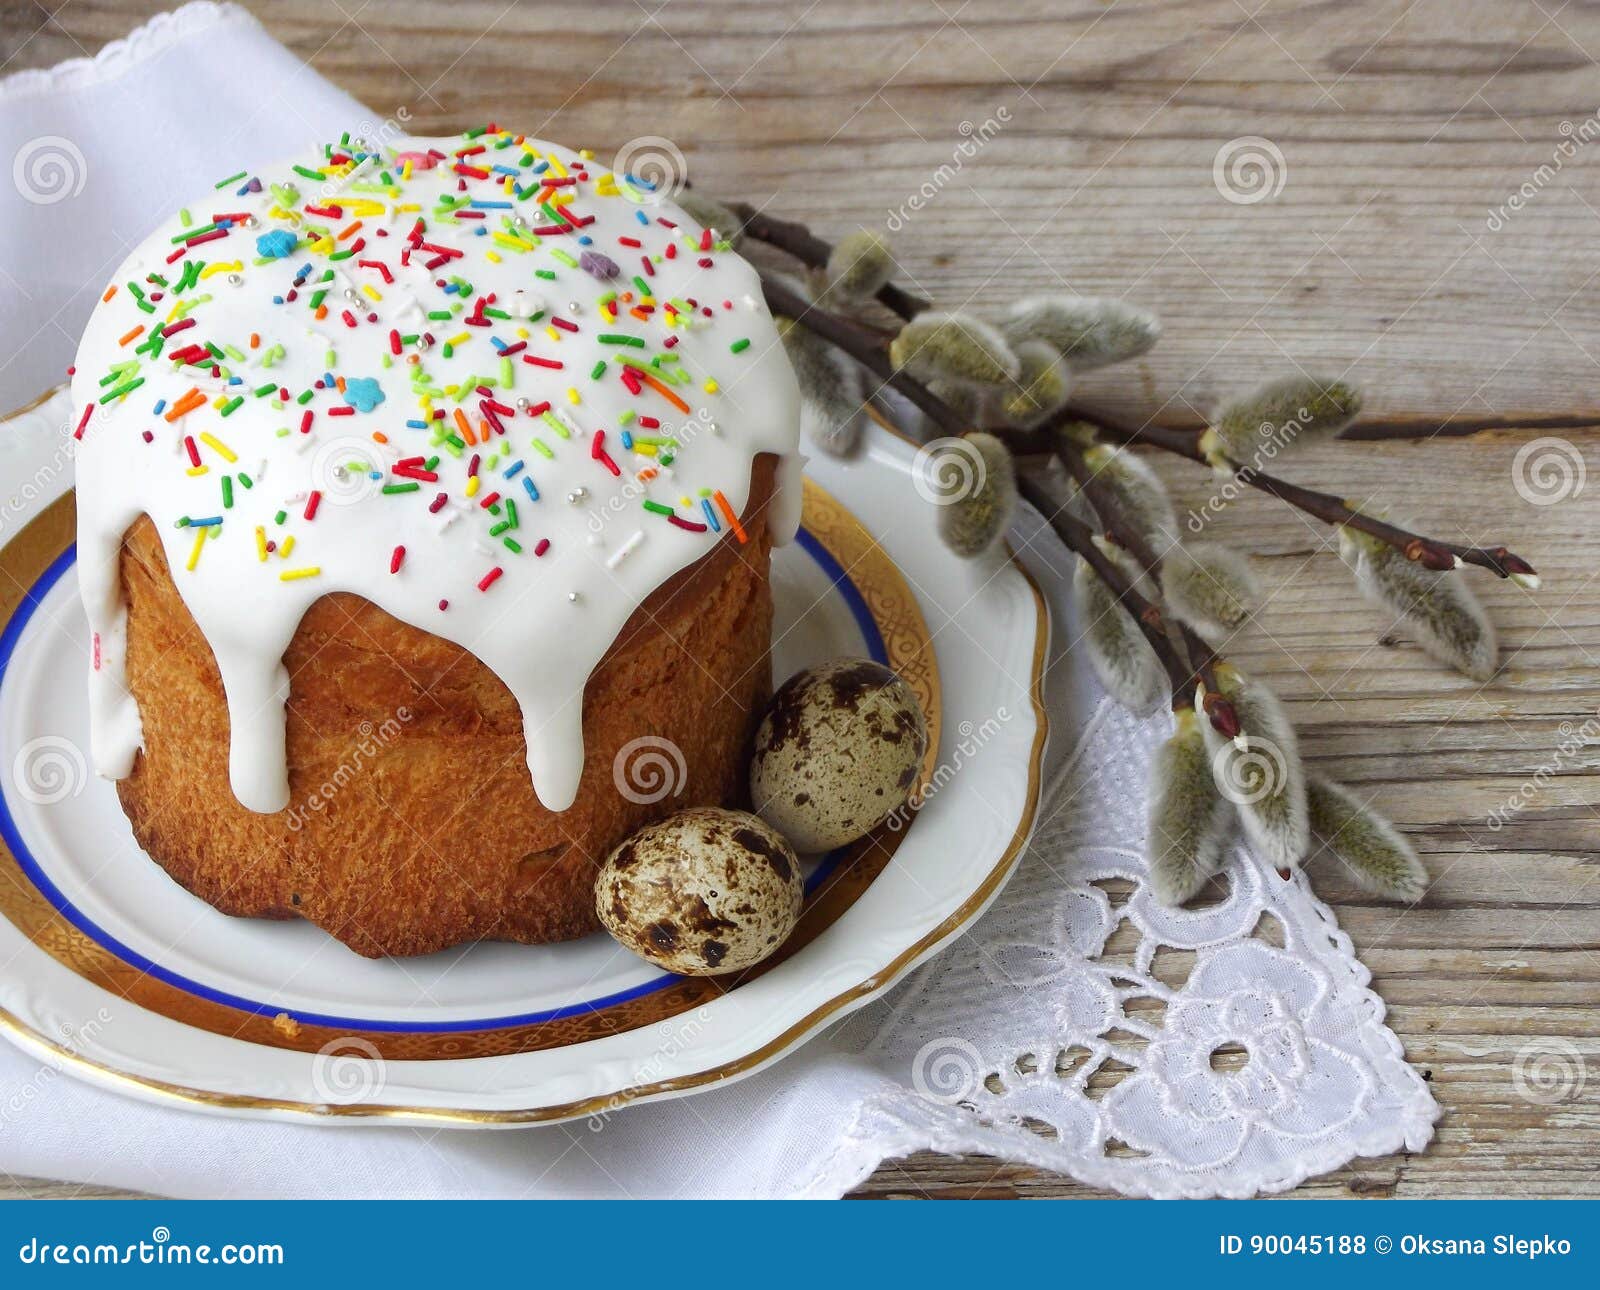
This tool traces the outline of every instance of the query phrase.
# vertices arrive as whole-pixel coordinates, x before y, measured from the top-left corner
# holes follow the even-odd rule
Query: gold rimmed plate
[[[242,1113],[387,1118],[488,1125],[551,1121],[689,1091],[756,1071],[894,982],[978,916],[1013,868],[1034,812],[1045,729],[1038,691],[1048,629],[1042,602],[1020,568],[1005,558],[959,563],[935,539],[933,509],[913,501],[910,447],[880,432],[856,461],[811,463],[800,540],[775,555],[775,674],[841,654],[874,656],[900,672],[917,691],[933,726],[924,803],[910,822],[811,863],[803,922],[779,958],[735,979],[677,979],[638,962],[602,936],[558,946],[478,945],[406,962],[360,960],[312,926],[229,919],[188,895],[137,849],[111,787],[88,772],[84,623],[76,598],[66,400],[58,396],[11,417],[0,430],[4,479],[25,485],[0,516],[0,963],[0,1025],[14,1041],[93,1080],[136,1094]],[[879,517],[875,537],[857,517]]]

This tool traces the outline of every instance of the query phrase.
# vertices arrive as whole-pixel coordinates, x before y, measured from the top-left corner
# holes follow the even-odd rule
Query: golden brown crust
[[[575,806],[557,815],[540,806],[529,780],[521,712],[504,684],[470,652],[398,620],[361,597],[338,592],[319,599],[303,618],[285,658],[291,681],[287,726],[291,808],[274,815],[255,814],[237,803],[228,780],[228,712],[212,655],[173,583],[155,527],[143,518],[125,536],[121,574],[128,611],[128,677],[143,720],[145,747],[118,791],[139,843],[186,889],[228,914],[311,920],[363,956],[416,955],[481,938],[545,944],[596,931],[592,874],[611,846],[643,824],[686,806],[730,803],[742,797],[746,746],[754,716],[769,693],[770,545],[762,512],[771,495],[772,461],[757,462],[743,546],[730,539],[654,594],[635,614],[592,676],[584,692],[585,767]],[[653,804],[628,801],[612,781],[619,748],[645,734],[671,740],[687,766],[683,792]]]

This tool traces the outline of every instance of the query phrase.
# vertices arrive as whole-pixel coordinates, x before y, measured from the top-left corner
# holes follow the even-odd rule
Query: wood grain
[[[767,203],[828,233],[883,224],[926,184],[933,193],[895,235],[909,282],[943,302],[992,306],[1037,288],[1125,295],[1160,312],[1167,336],[1144,362],[1084,381],[1083,396],[1127,416],[1194,425],[1218,396],[1299,365],[1349,375],[1366,387],[1373,430],[1455,424],[1460,438],[1335,444],[1299,457],[1285,473],[1319,487],[1401,508],[1438,536],[1466,542],[1508,541],[1546,575],[1537,596],[1471,571],[1504,634],[1505,671],[1482,689],[1431,666],[1356,595],[1316,524],[1254,494],[1224,508],[1208,534],[1249,547],[1273,595],[1259,627],[1233,655],[1286,695],[1316,767],[1367,789],[1416,841],[1437,880],[1423,907],[1404,914],[1363,897],[1331,871],[1314,875],[1373,973],[1396,1030],[1447,1110],[1435,1144],[1419,1156],[1360,1162],[1297,1190],[1300,1196],[1600,1195],[1593,1157],[1600,1131],[1600,755],[1571,733],[1596,713],[1600,628],[1596,483],[1553,506],[1523,502],[1515,488],[1517,452],[1540,435],[1559,435],[1592,461],[1600,415],[1600,262],[1594,254],[1600,183],[1593,51],[1600,51],[1600,6],[1486,0],[1170,0],[773,3],[385,3],[340,9],[307,0],[261,0],[251,8],[281,41],[385,117],[405,107],[414,129],[447,131],[492,118],[609,154],[640,134],[677,140],[697,187]],[[48,20],[37,6],[0,0],[0,55],[10,71],[92,52],[162,4],[73,0]],[[919,1156],[885,1165],[860,1191],[867,1196],[1090,1195],[1070,1181],[989,1160]],[[1268,140],[1281,156],[1282,190],[1257,202],[1227,201],[1212,173],[1220,149],[1245,136]],[[1584,1082],[1552,1104],[1521,1097],[1512,1073],[1529,1043],[1567,1039],[1588,1059]],[[1215,484],[1202,470],[1159,460],[1184,509],[1203,510]],[[954,170],[957,145],[1001,127]],[[35,1194],[47,1185],[12,1179],[0,1194]],[[1514,799],[1522,804],[1498,830],[1489,813]]]

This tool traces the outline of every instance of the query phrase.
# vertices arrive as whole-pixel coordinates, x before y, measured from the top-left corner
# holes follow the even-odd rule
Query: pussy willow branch
[[[810,267],[820,268],[825,267],[833,247],[801,223],[781,219],[762,213],[744,202],[728,203],[729,209],[742,221],[745,235],[781,250]],[[891,282],[879,290],[876,297],[882,305],[906,320],[931,306],[931,302],[904,290]]]
[[[1145,598],[1093,543],[1093,530],[1070,516],[1040,481],[1018,470],[1019,491],[1038,508],[1067,546],[1083,557],[1134,617],[1165,669],[1173,687],[1174,707],[1192,702],[1196,679],[1204,682],[1209,690],[1217,690],[1212,668],[1217,656],[1191,629],[1166,619],[1157,605]],[[813,305],[774,278],[762,276],[762,286],[769,310],[797,320],[850,354],[880,378],[891,383],[946,433],[957,437],[970,429],[962,415],[914,378],[894,370],[880,344],[866,331]],[[1152,573],[1160,560],[1128,525],[1118,519],[1111,535]],[[1093,475],[1074,446],[1063,440],[1060,446],[1072,452],[1079,467]],[[1099,515],[1119,515],[1112,500]],[[1063,461],[1070,473],[1074,465]]]
[[[1502,545],[1490,548],[1454,544],[1419,534],[1353,509],[1338,496],[1312,489],[1235,462],[1238,481],[1266,492],[1331,525],[1350,527],[1385,542],[1426,567],[1439,570],[1454,568],[1457,561],[1482,567],[1502,578],[1515,574],[1533,575],[1532,565]],[[998,431],[1020,451],[1035,441],[1052,442],[1056,428],[1077,420],[1089,423],[1108,437],[1123,442],[1145,443],[1205,465],[1196,437],[1186,431],[1157,426],[1136,427],[1118,422],[1097,411],[1069,403],[1035,431]]]
[[[1449,569],[1458,562],[1476,565],[1504,578],[1514,575],[1534,575],[1533,566],[1504,546],[1465,546],[1427,537],[1355,510],[1337,496],[1304,487],[1255,468],[1235,463],[1238,481],[1273,496],[1328,524],[1347,526],[1384,541],[1430,569]],[[1069,404],[1038,431],[997,431],[1021,451],[1032,451],[1028,444],[1047,443],[1054,428],[1072,421],[1085,421],[1117,441],[1143,443],[1207,466],[1198,446],[1198,432],[1151,425],[1124,425],[1091,408]],[[903,393],[926,412],[926,407],[888,362],[881,337],[875,331],[849,323],[816,306],[806,306],[806,316],[788,314],[840,347]],[[825,266],[833,247],[802,224],[766,215],[741,202],[729,207],[744,223],[744,235],[766,243],[817,269]],[[931,302],[889,283],[876,294],[880,303],[905,320],[930,307]]]
[[[1240,732],[1238,717],[1231,703],[1220,695],[1213,669],[1217,657],[1188,629],[1167,619],[1158,606],[1145,597],[1095,543],[1093,530],[1067,513],[1064,507],[1037,475],[1018,471],[1018,492],[1044,517],[1061,541],[1086,562],[1138,624],[1167,674],[1172,690],[1171,705],[1174,711],[1193,706],[1198,682],[1204,684],[1208,693],[1206,716],[1218,730],[1231,739]],[[1171,638],[1174,627],[1188,649],[1186,658]]]
[[[1062,435],[1056,435],[1050,447],[1086,494],[1110,536],[1133,556],[1137,563],[1153,577],[1159,574],[1162,556],[1152,548],[1141,533],[1129,520],[1119,499],[1103,478],[1091,467],[1078,446]]]
[[[1080,447],[1063,434],[1056,434],[1052,444],[1055,454],[1086,495],[1109,537],[1129,553],[1140,567],[1153,579],[1159,579],[1162,558],[1129,517],[1119,498],[1103,477],[1090,466]],[[1182,624],[1169,619],[1164,624],[1167,635],[1191,662],[1191,673],[1205,682],[1209,691],[1218,689],[1212,668],[1217,656],[1215,650]]]
[[[957,415],[921,383],[894,368],[889,359],[885,341],[873,331],[813,304],[770,276],[763,274],[761,278],[764,295],[771,312],[792,318],[849,355],[883,382],[894,388],[937,423],[943,424],[943,417]],[[962,425],[950,433],[959,434],[974,427]]]

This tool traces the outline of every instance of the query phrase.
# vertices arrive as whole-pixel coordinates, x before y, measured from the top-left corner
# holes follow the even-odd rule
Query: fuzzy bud
[[[938,510],[938,530],[945,544],[962,559],[976,557],[995,543],[1009,526],[1015,511],[1018,492],[1013,458],[1005,444],[993,435],[981,431],[964,435],[964,442],[976,452],[981,468],[974,471],[971,487]]]
[[[869,300],[891,279],[896,267],[888,241],[879,233],[863,229],[842,238],[829,255],[824,273],[827,296],[838,301],[851,303]]]
[[[1262,592],[1245,556],[1219,543],[1199,542],[1172,547],[1163,557],[1160,579],[1163,598],[1170,610],[1211,644],[1221,643],[1238,630],[1259,605]]]
[[[1363,406],[1359,391],[1344,382],[1294,376],[1269,383],[1243,398],[1223,405],[1213,416],[1211,426],[1200,438],[1199,447],[1214,468],[1230,474],[1235,464],[1260,468],[1264,462],[1294,447],[1338,434],[1352,422]]]
[[[1021,369],[1016,384],[1005,393],[1003,411],[1009,420],[1020,425],[1034,424],[1066,403],[1070,390],[1070,378],[1067,366],[1051,346],[1039,341],[1026,341],[1015,348]]]
[[[1493,623],[1458,571],[1432,571],[1385,542],[1346,525],[1337,529],[1340,556],[1354,574],[1358,586],[1367,598],[1408,625],[1419,644],[1430,656],[1479,682],[1490,680],[1499,665],[1498,639]]]
[[[1088,563],[1080,557],[1075,566],[1073,584],[1073,603],[1080,632],[1095,672],[1111,697],[1136,715],[1147,715],[1157,710],[1168,697],[1168,683],[1164,667],[1134,617]],[[1104,555],[1136,586],[1141,576],[1139,569],[1126,553],[1108,544],[1098,544]]]
[[[1132,527],[1157,554],[1161,554],[1175,542],[1179,530],[1175,512],[1165,487],[1150,466],[1131,450],[1099,443],[1082,454],[1099,486],[1108,490],[1114,497],[1123,520]]]
[[[703,227],[713,230],[714,235],[727,240],[736,250],[743,241],[743,222],[728,207],[693,188],[686,188],[674,194],[673,201]]]
[[[929,311],[907,322],[888,348],[893,366],[920,380],[941,379],[974,386],[1010,386],[1019,376],[1020,362],[998,330],[972,315]]]
[[[1248,838],[1266,859],[1282,871],[1298,866],[1309,844],[1306,773],[1300,757],[1296,735],[1279,699],[1269,688],[1222,663],[1215,670],[1222,697],[1233,704],[1241,732],[1230,740],[1208,721],[1201,723],[1219,793],[1235,805]],[[1197,693],[1197,707],[1204,707],[1205,692]]]
[[[1231,806],[1219,793],[1211,770],[1211,759],[1194,710],[1185,708],[1175,712],[1176,730],[1155,754],[1151,769],[1150,811],[1146,847],[1150,886],[1159,902],[1174,907],[1191,899],[1220,865],[1234,816]]]
[[[861,437],[865,417],[861,370],[847,355],[792,319],[780,316],[774,322],[801,391],[801,430],[804,437],[830,456],[844,456],[853,451]]]
[[[1048,344],[1076,371],[1089,370],[1129,359],[1149,350],[1160,336],[1160,327],[1155,315],[1121,300],[1069,295],[1046,295],[1019,300],[998,323],[1004,335],[1015,346],[1032,339]]]
[[[1414,849],[1392,824],[1367,806],[1350,790],[1320,776],[1312,775],[1307,786],[1311,826],[1324,845],[1344,863],[1357,883],[1366,890],[1390,899],[1414,902],[1422,897],[1428,885],[1428,875]]]
[[[986,390],[952,381],[932,380],[927,383],[928,389],[953,410],[970,426],[982,423]]]

